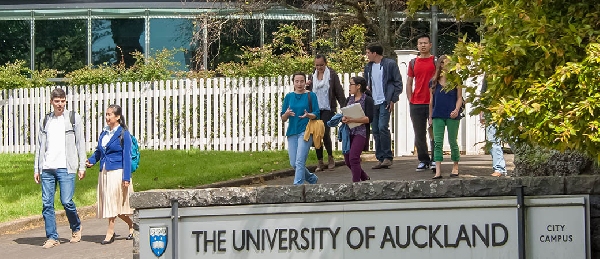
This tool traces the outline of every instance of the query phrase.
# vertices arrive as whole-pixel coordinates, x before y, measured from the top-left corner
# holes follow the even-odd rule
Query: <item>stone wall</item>
[[[298,203],[309,203],[341,201],[389,200],[470,197],[511,196],[516,195],[516,186],[525,186],[525,196],[591,194],[590,200],[591,216],[591,245],[592,253],[591,258],[600,258],[600,176],[579,175],[564,177],[527,177],[505,178],[465,178],[445,180],[395,181],[370,181],[357,183],[304,185],[296,186],[291,185],[279,186],[238,187],[174,190],[157,190],[134,193],[131,197],[130,202],[131,206],[137,209],[150,208],[169,208],[172,201],[177,201],[180,207],[192,207],[263,204]],[[134,244],[134,258],[139,258],[139,252],[138,233],[136,233]],[[135,213],[136,231],[138,219]]]

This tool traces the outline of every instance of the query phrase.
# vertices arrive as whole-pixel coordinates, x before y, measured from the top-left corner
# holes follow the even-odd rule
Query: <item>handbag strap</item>
[[[310,92],[307,93],[308,97],[309,111],[307,112],[312,113],[312,105]]]

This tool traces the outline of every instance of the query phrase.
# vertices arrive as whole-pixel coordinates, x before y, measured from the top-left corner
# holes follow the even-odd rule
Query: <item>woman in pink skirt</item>
[[[129,206],[129,197],[133,192],[133,185],[131,182],[131,147],[132,143],[130,134],[125,123],[125,119],[122,113],[122,108],[118,105],[110,105],[106,111],[105,119],[107,125],[99,136],[98,143],[95,152],[91,155],[86,163],[88,167],[93,166],[96,162],[100,162],[100,171],[98,179],[97,196],[97,218],[108,218],[108,227],[105,238],[100,244],[111,244],[115,239],[114,226],[116,217],[120,218],[128,224],[129,228],[129,235],[125,238],[130,241],[133,237],[133,223],[130,217],[133,213],[133,209]]]

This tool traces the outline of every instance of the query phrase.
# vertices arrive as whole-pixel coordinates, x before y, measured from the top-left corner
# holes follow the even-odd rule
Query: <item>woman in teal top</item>
[[[443,150],[444,132],[447,128],[448,135],[448,139],[451,149],[451,159],[454,163],[450,177],[459,177],[458,168],[458,163],[460,159],[460,154],[457,140],[460,121],[460,109],[462,105],[462,90],[458,87],[449,90],[445,89],[447,85],[447,80],[445,74],[448,71],[447,66],[449,59],[445,56],[441,56],[437,61],[435,74],[430,83],[430,96],[429,115],[430,113],[429,123],[433,125],[434,145],[434,161],[436,161],[436,167],[434,179],[438,179],[442,178],[441,171],[441,163],[443,160]]]
[[[312,145],[313,140],[311,135],[307,141],[304,140],[304,134],[308,123],[310,119],[319,119],[320,114],[317,97],[314,93],[305,90],[306,75],[302,73],[295,73],[293,76],[294,91],[287,94],[284,99],[280,114],[283,122],[288,122],[286,134],[288,141],[288,153],[291,165],[295,170],[295,176],[293,184],[296,185],[303,184],[305,181],[311,184],[315,184],[319,180],[317,176],[309,171],[305,166],[309,150]],[[312,96],[309,104],[308,95]],[[312,112],[309,112],[311,107],[308,105],[312,106]]]

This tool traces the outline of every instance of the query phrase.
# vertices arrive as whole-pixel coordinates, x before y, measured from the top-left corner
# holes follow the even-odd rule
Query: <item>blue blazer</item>
[[[99,137],[97,146],[93,154],[88,159],[89,163],[94,164],[99,161],[100,163],[100,171],[105,169],[108,171],[112,170],[123,169],[123,181],[131,181],[131,147],[132,145],[131,136],[129,132],[125,130],[123,137],[123,145],[121,145],[120,137],[121,133],[124,129],[119,127],[108,142],[105,149],[101,144],[102,139],[108,132],[103,130]]]

